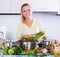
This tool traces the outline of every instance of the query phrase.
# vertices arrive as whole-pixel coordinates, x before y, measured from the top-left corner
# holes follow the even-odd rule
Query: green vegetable
[[[10,54],[14,54],[14,50],[13,49],[9,49],[8,52]]]
[[[46,33],[44,31],[40,31],[42,32],[38,32],[34,37],[27,38],[23,38],[23,40],[30,40],[28,41],[36,40],[40,37]]]
[[[22,52],[22,48],[18,47],[15,47],[15,51],[14,49],[15,53],[16,54],[20,54]]]
[[[3,54],[8,54],[8,50],[11,48],[7,47],[5,48],[3,48],[2,51]]]
[[[47,54],[43,53],[42,56],[47,56]]]
[[[36,37],[32,37],[30,38],[24,38],[24,40],[28,40],[32,41],[33,40],[37,40],[37,38]]]
[[[46,33],[43,31],[40,32],[39,31],[36,35],[37,39],[38,38]]]
[[[34,53],[34,50],[29,50],[31,51],[27,52],[22,51],[21,54],[24,55],[34,55],[35,51]]]
[[[14,55],[19,54],[22,52],[22,48],[18,47],[13,47],[8,51],[10,55],[11,54],[16,54]]]
[[[11,55],[15,54],[16,55],[21,53],[22,52],[22,48],[18,47],[14,47],[10,48],[6,47],[8,48],[3,48],[2,51],[3,54],[11,54]]]

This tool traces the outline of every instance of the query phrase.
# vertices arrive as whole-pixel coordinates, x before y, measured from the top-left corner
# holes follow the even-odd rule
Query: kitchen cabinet
[[[58,14],[60,14],[60,0],[59,0],[58,7]]]
[[[58,0],[40,0],[36,1],[38,0],[35,1],[33,0],[33,2],[31,1],[32,6],[33,10],[39,12],[39,11],[42,12],[40,11],[45,12],[47,11],[48,12],[57,12],[58,8]]]
[[[0,13],[10,13],[11,11],[11,0],[0,0]]]
[[[58,5],[59,1],[57,0],[0,0],[0,13],[20,13],[21,6],[23,3],[27,3],[31,5],[33,12],[58,12]]]
[[[12,0],[12,13],[20,13],[21,6],[22,4],[27,3],[32,4],[30,2],[33,0]]]
[[[17,0],[19,1],[15,0],[12,0],[12,12],[20,13],[18,12],[20,12],[20,8],[23,3],[29,3],[31,6],[33,11],[36,12],[42,12],[40,11],[45,12],[47,12],[45,11],[50,12],[57,12],[58,10],[58,0],[37,0],[39,1],[35,0]]]

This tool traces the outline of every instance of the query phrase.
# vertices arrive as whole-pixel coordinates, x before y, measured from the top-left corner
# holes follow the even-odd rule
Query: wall
[[[47,13],[34,13],[33,16],[34,18],[39,19],[42,21],[44,28],[47,33],[49,39],[60,39],[60,16],[55,15],[57,14],[51,13],[53,14]],[[6,26],[7,28],[7,34],[6,35],[7,39],[11,39],[10,38],[15,40],[17,37],[17,29],[19,22],[20,24],[20,19],[21,19],[20,15],[0,15],[0,26]]]

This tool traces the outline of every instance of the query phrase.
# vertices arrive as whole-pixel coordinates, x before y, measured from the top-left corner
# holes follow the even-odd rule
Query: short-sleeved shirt
[[[31,26],[32,27],[28,27],[27,25],[22,22],[21,22],[19,26],[18,24],[18,35],[17,40],[21,40],[22,36],[30,34],[35,34],[41,31],[44,31],[43,26],[41,26],[40,20],[33,19],[33,22]]]

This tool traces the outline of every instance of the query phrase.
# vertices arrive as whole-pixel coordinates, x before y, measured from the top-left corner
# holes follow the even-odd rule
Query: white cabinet
[[[60,0],[59,0],[58,7],[58,14],[60,14]]]
[[[25,3],[27,3],[32,4],[30,2],[32,1],[28,0],[12,0],[12,13],[20,13],[21,5]]]
[[[58,8],[58,0],[34,0],[36,1],[32,0],[33,1],[35,2],[31,2],[32,6],[35,12],[36,11],[43,11],[46,12],[44,11],[51,12],[57,12]]]
[[[44,12],[42,11],[47,12],[45,11],[50,12],[57,12],[58,10],[58,5],[59,1],[57,0],[0,0],[0,13],[20,13],[21,6],[23,3],[27,3],[30,4],[34,12],[42,12],[40,11]]]
[[[17,0],[19,1],[15,0],[12,0],[12,12],[16,12],[19,13],[20,11],[21,5],[24,3],[29,3],[31,6],[34,12],[39,12],[43,11],[46,12],[44,11],[51,12],[57,12],[58,10],[58,0]]]
[[[0,13],[10,13],[11,11],[11,0],[0,0]]]

